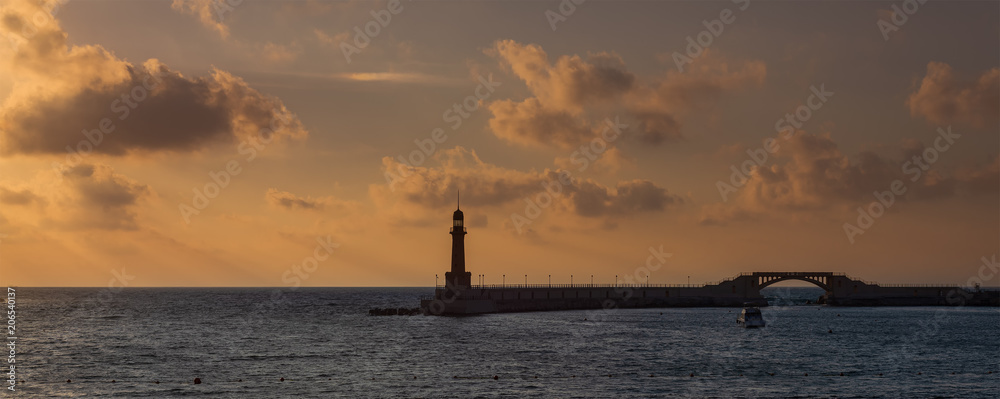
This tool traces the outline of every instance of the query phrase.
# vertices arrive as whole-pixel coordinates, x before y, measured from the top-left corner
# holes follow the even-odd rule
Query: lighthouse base
[[[454,287],[454,289],[460,289],[467,288],[471,287],[471,272],[446,272],[445,274],[446,286]]]

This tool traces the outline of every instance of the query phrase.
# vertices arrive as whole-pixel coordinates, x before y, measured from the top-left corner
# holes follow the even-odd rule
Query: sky
[[[623,2],[378,1],[374,2],[187,0],[132,2],[103,0],[0,0],[0,284],[23,286],[430,286],[450,267],[451,219],[459,190],[467,228],[467,269],[487,282],[600,282],[701,283],[754,271],[833,271],[884,283],[964,283],[973,277],[1000,286],[996,257],[1000,246],[1000,2],[789,2],[785,1]]]

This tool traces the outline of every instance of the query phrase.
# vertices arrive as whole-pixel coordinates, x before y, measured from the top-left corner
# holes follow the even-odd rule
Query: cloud
[[[619,182],[613,190],[603,186],[591,180],[579,181],[569,188],[571,207],[574,213],[581,216],[594,217],[614,215],[625,215],[646,212],[655,212],[662,211],[670,205],[684,202],[680,197],[668,194],[666,189],[660,187],[649,181],[643,180],[636,180]]]
[[[918,90],[910,95],[906,102],[912,116],[925,118],[929,122],[940,125],[960,124],[983,128],[996,127],[1000,113],[1000,68],[994,68],[985,72],[974,81],[961,81],[956,77],[952,68],[946,63],[932,62],[927,65],[927,72]]]
[[[372,185],[370,192],[377,206],[383,209],[393,209],[399,218],[425,214],[427,210],[443,210],[455,207],[455,194],[461,189],[463,204],[475,208],[495,208],[509,210],[524,206],[525,198],[534,198],[545,191],[557,192],[552,207],[556,211],[587,218],[631,215],[649,212],[660,212],[675,204],[683,202],[680,197],[670,194],[665,189],[645,180],[624,181],[611,188],[589,179],[567,179],[559,176],[568,172],[559,170],[521,171],[504,168],[482,161],[474,151],[460,147],[439,150],[432,159],[433,166],[408,167],[389,157],[382,158],[385,172],[397,173],[408,171],[391,187],[384,185]]]
[[[154,194],[150,187],[114,171],[110,166],[102,165],[83,164],[61,171],[62,178],[51,193],[54,207],[47,208],[45,217],[48,223],[54,226],[74,230],[96,229],[107,230],[135,230],[139,229],[137,209],[141,201],[151,198]]]
[[[888,191],[895,180],[903,182],[906,192],[898,201],[910,201],[949,198],[962,191],[980,193],[995,191],[996,183],[1000,176],[996,171],[1000,167],[995,160],[990,165],[960,169],[952,174],[936,165],[927,170],[920,170],[911,160],[922,155],[927,147],[919,140],[906,140],[899,146],[900,158],[887,158],[870,151],[862,151],[853,159],[842,152],[828,134],[810,134],[798,131],[781,144],[769,164],[754,168],[746,182],[726,203],[709,204],[703,207],[700,223],[704,225],[723,225],[729,222],[755,220],[761,217],[782,214],[797,217],[838,209],[852,209],[875,200],[874,193]]]
[[[657,144],[682,138],[680,119],[687,113],[710,106],[727,92],[735,91],[750,87],[758,87],[762,85],[766,76],[766,65],[760,61],[731,62],[713,52],[706,52],[684,72],[669,70],[665,76],[653,84],[630,92],[626,98],[627,106],[631,115],[639,121],[640,140],[650,144]]]
[[[302,197],[297,196],[289,192],[281,191],[274,188],[269,188],[265,195],[266,201],[273,206],[290,210],[314,210],[319,211],[323,210],[333,202],[331,197],[322,198]]]
[[[543,147],[552,146],[569,149],[597,136],[594,130],[583,121],[567,112],[562,110],[544,108],[538,98],[530,98],[521,102],[506,100],[495,101],[489,105],[489,109],[493,116],[489,121],[490,128],[497,137],[510,142],[518,144]]]
[[[21,37],[23,41],[15,50],[0,57],[8,60],[0,68],[21,79],[0,108],[0,154],[58,154],[68,150],[115,155],[124,155],[131,152],[170,151],[194,151],[214,142],[237,142],[257,135],[263,129],[280,128],[274,136],[300,138],[308,135],[299,121],[278,99],[263,95],[246,84],[243,80],[224,71],[213,69],[209,76],[188,78],[152,58],[141,64],[133,64],[118,58],[102,47],[94,45],[69,46],[66,35],[55,20],[39,29],[37,34],[22,38],[19,26],[40,9],[34,2],[12,1],[3,10],[4,22],[0,34]]]
[[[553,65],[549,62],[547,54],[540,46],[532,44],[524,45],[511,40],[502,40],[495,43],[491,51],[523,81],[540,102],[551,108],[573,112],[579,112],[586,103],[606,101],[631,90],[635,81],[634,75],[626,70],[624,63],[619,56],[609,53],[591,54],[586,61],[577,55],[559,57]]]
[[[221,37],[225,39],[229,37],[229,28],[224,22],[224,10],[231,9],[225,0],[173,0],[171,7],[174,10],[183,13],[196,16],[203,25],[219,33]]]
[[[1000,157],[994,156],[993,161],[985,165],[977,165],[960,168],[955,172],[955,177],[971,194],[997,194],[1000,190]]]
[[[44,200],[31,191],[27,189],[16,190],[5,187],[0,187],[0,204],[11,205],[30,205],[33,203],[44,205]]]
[[[559,57],[553,64],[542,47],[532,44],[525,45],[509,40],[503,40],[495,43],[488,53],[493,54],[520,79],[524,81],[533,96],[522,101],[498,100],[489,105],[492,116],[489,122],[491,130],[497,137],[516,144],[568,148],[584,143],[597,135],[592,115],[617,111],[627,114],[637,121],[641,140],[653,144],[681,138],[682,118],[690,112],[706,108],[727,92],[761,85],[766,75],[764,62],[752,61],[734,63],[712,53],[705,54],[684,73],[670,71],[663,77],[648,83],[641,83],[627,68],[620,56],[610,53],[589,54],[586,59],[576,55]]]

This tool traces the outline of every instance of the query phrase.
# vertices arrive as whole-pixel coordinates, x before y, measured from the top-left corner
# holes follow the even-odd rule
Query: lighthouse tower
[[[471,272],[467,272],[465,266],[465,260],[464,237],[467,233],[464,224],[464,215],[460,208],[460,196],[457,208],[453,215],[453,225],[450,231],[452,239],[451,271],[445,273],[446,285],[450,285],[455,288],[467,288],[471,286]]]

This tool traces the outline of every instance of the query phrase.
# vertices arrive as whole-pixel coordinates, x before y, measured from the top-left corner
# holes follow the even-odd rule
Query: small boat
[[[758,307],[752,304],[749,303],[745,304],[743,309],[737,320],[737,324],[746,328],[756,328],[765,326],[765,322]]]

